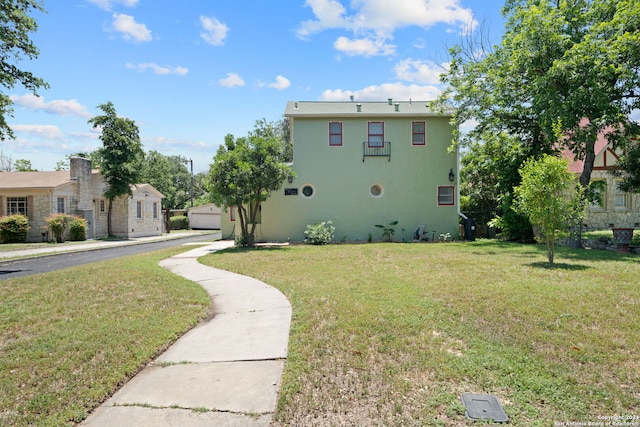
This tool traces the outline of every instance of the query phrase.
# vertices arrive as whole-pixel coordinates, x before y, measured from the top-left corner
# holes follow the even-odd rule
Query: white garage
[[[187,210],[187,216],[189,220],[189,225],[191,229],[219,230],[221,227],[221,208],[213,204],[206,204],[200,206],[192,207]]]

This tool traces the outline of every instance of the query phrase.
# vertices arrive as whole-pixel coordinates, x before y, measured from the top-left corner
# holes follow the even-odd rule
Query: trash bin
[[[476,219],[474,218],[467,218],[465,219],[464,220],[464,226],[465,240],[470,241],[475,241],[476,223]]]

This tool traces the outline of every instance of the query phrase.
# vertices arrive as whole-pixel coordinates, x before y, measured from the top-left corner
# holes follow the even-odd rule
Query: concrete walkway
[[[206,426],[268,426],[272,419],[287,351],[291,314],[291,307],[287,299],[278,290],[252,278],[205,266],[197,262],[197,257],[231,246],[234,242],[218,241],[170,258],[159,263],[165,268],[203,286],[212,297],[214,316],[201,323],[182,337],[163,354],[131,380],[91,414],[81,425],[94,427],[105,426],[187,426],[191,427]]]

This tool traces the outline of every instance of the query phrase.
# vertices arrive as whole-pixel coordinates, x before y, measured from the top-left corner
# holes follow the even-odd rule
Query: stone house
[[[583,223],[586,230],[601,230],[613,228],[640,228],[640,194],[621,191],[619,187],[620,180],[612,175],[610,171],[615,168],[621,154],[620,150],[615,150],[601,133],[595,145],[596,156],[591,176],[591,182],[597,181],[602,182],[602,189],[600,193],[601,203],[595,203],[587,207],[587,211]],[[582,172],[584,164],[582,160],[572,160],[569,164],[570,171],[578,175]],[[565,156],[571,159],[571,154],[565,151]]]
[[[82,216],[87,222],[87,238],[107,237],[107,219],[108,201],[104,195],[106,183],[99,170],[91,168],[91,160],[74,156],[70,161],[70,169],[66,171],[34,172],[0,172],[0,216],[21,213],[28,217],[30,222],[30,229],[27,239],[31,242],[51,240],[45,218],[58,213]],[[112,229],[115,235],[121,237],[137,237],[161,235],[163,231],[163,220],[161,212],[161,201],[164,196],[149,184],[140,184],[132,187],[132,195],[113,200]]]

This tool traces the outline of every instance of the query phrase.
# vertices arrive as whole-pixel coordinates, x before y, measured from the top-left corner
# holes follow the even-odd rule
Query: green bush
[[[17,214],[15,215],[6,216],[0,218],[0,240],[4,243],[22,243],[26,242],[28,232],[30,227],[28,218],[23,215]]]
[[[55,238],[56,242],[60,243],[64,242],[64,234],[66,230],[67,226],[67,214],[55,214],[46,218],[45,221],[47,222],[49,229]]]
[[[640,233],[635,233],[630,243],[631,245],[636,246],[640,246]]]
[[[307,225],[307,229],[304,233],[306,237],[305,242],[310,244],[317,245],[324,245],[330,243],[334,237],[335,228],[332,224],[332,221],[324,221],[311,225]]]
[[[189,229],[189,222],[188,217],[184,216],[172,216],[174,217],[170,217],[170,226],[171,230],[174,230]]]
[[[82,241],[86,240],[86,235],[87,223],[85,219],[81,217],[77,216],[71,216],[69,223],[70,236],[70,240],[75,241]]]

